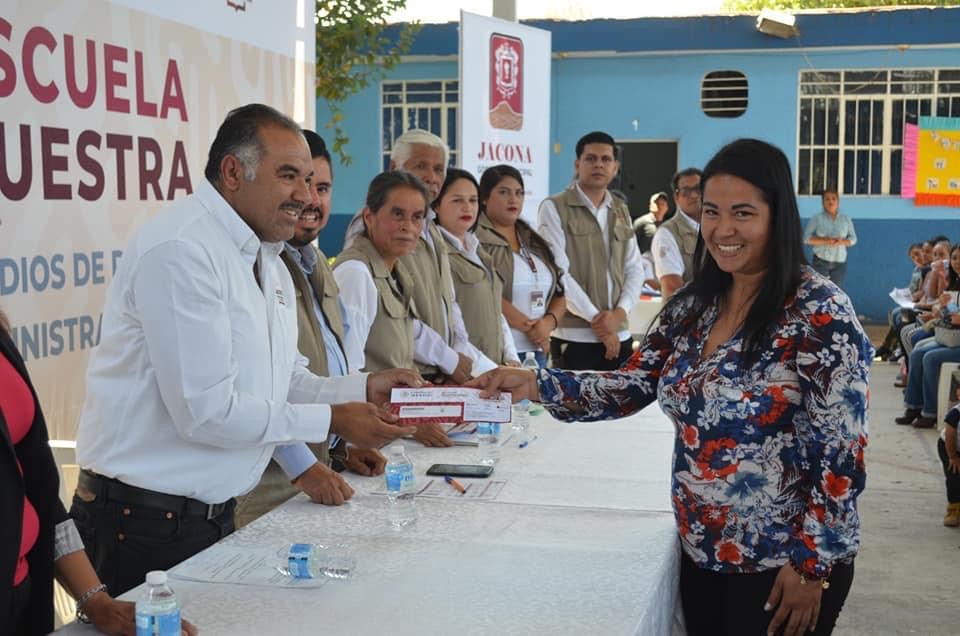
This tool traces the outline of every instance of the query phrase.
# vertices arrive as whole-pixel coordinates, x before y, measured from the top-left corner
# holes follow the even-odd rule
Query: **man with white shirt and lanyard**
[[[575,183],[565,191],[545,199],[539,207],[539,230],[553,250],[559,269],[565,272],[562,279],[568,311],[561,319],[551,341],[551,363],[554,367],[575,370],[610,370],[618,368],[632,353],[632,338],[626,325],[629,313],[639,300],[645,276],[627,205],[621,199],[613,197],[607,188],[619,171],[615,142],[607,133],[596,131],[583,136],[576,144]]]
[[[651,246],[656,275],[660,282],[662,297],[665,301],[682,286],[691,280],[694,272],[694,254],[699,234],[699,225],[701,214],[700,182],[701,170],[690,167],[676,173],[672,180],[676,210],[673,217],[661,224],[654,236]]]
[[[92,352],[87,377],[87,394],[77,433],[77,459],[82,468],[71,511],[91,561],[114,596],[141,583],[147,571],[168,569],[233,532],[234,497],[255,486],[271,458],[276,459],[295,483],[311,480],[316,459],[303,442],[324,442],[332,432],[362,447],[376,447],[413,431],[393,425],[397,419],[373,404],[382,404],[395,384],[420,385],[420,376],[409,370],[392,370],[377,374],[321,378],[310,372],[297,349],[297,306],[293,283],[279,256],[303,209],[309,202],[313,169],[306,141],[295,122],[268,106],[253,104],[230,111],[211,146],[204,177],[194,194],[169,206],[135,232],[106,294],[100,346]]]

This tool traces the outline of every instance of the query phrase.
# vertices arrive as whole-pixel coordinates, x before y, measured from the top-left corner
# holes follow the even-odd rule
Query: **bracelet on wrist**
[[[559,321],[557,317],[554,313],[550,312],[546,312],[545,316],[549,316],[549,317],[553,318],[555,324],[554,329],[557,329],[559,326]]]
[[[76,601],[75,615],[77,620],[82,623],[89,624],[92,623],[84,611],[84,607],[90,599],[100,592],[105,592],[107,588],[106,584],[101,583],[90,589],[80,596]]]
[[[816,576],[805,571],[799,567],[792,561],[790,561],[790,566],[799,576],[801,585],[805,585],[809,582],[819,584],[824,591],[829,588],[830,584],[827,578],[829,574],[822,577]]]

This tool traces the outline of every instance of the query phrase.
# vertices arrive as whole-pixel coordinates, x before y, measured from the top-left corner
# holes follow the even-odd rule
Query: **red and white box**
[[[455,386],[428,386],[430,387],[412,388],[400,387],[392,389],[391,395],[390,412],[399,416],[402,425],[419,425],[431,423],[443,424],[480,421],[485,422],[507,423],[511,421],[511,393],[503,393],[496,399],[484,399],[480,397],[480,390]]]

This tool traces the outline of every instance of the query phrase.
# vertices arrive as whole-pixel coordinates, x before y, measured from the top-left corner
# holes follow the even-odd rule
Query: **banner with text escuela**
[[[475,174],[478,179],[486,168],[499,164],[508,164],[519,170],[523,177],[526,194],[522,216],[536,229],[536,213],[539,203],[549,194],[551,32],[499,19],[461,12],[459,70],[460,100],[459,119],[461,167]]]
[[[169,201],[191,194],[201,180],[209,146],[227,110],[252,101],[270,104],[312,129],[314,122],[314,4],[305,0],[113,0],[33,0],[4,4],[0,11],[0,307],[10,319],[12,336],[27,363],[46,416],[51,438],[72,440],[84,393],[85,372],[90,349],[98,344],[104,294],[131,234]]]

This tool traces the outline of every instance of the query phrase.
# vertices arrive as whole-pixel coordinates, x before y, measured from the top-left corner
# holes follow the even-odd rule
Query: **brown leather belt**
[[[209,520],[216,518],[235,503],[233,499],[223,503],[209,504],[190,498],[162,493],[129,485],[112,478],[106,477],[85,469],[80,471],[77,488],[84,488],[101,500],[144,507],[162,511],[177,512],[183,517],[197,517]]]

